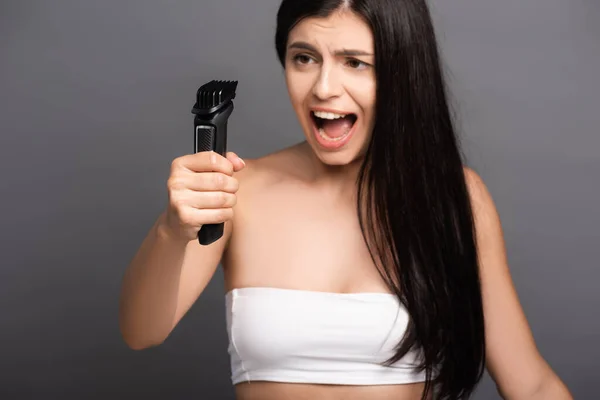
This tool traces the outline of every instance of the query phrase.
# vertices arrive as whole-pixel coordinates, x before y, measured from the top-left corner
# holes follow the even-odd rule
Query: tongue
[[[322,120],[322,124],[321,126],[324,131],[326,135],[332,138],[337,138],[342,136],[350,130],[352,126],[352,122],[349,116],[344,118],[341,118],[333,120]]]

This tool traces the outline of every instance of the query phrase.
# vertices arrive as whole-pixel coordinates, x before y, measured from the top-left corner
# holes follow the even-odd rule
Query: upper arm
[[[501,223],[493,200],[483,181],[473,170],[465,168],[465,176],[472,203],[476,229],[476,237],[479,254],[480,270],[486,333],[487,369],[497,386],[500,393],[509,397],[517,396],[533,392],[548,372],[548,367],[539,353],[510,275]]]

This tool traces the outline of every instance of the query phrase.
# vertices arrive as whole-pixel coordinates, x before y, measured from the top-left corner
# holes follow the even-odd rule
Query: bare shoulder
[[[465,166],[463,168],[465,178],[465,182],[468,190],[478,233],[489,238],[491,234],[498,241],[498,235],[501,235],[501,227],[498,212],[490,191],[481,176],[472,168]]]
[[[484,181],[480,175],[472,168],[467,166],[463,166],[465,181],[470,196],[472,201],[474,202],[474,206],[479,207],[485,208],[491,206],[490,202],[493,202],[491,195]]]
[[[246,167],[235,175],[240,184],[240,191],[239,196],[246,196],[251,194],[257,189],[265,188],[267,186],[271,186],[280,182],[295,178],[301,170],[300,166],[306,162],[306,157],[301,144],[295,144],[267,154],[258,158],[245,159]]]
[[[482,275],[484,287],[492,283],[485,278],[496,274],[501,274],[508,278],[509,272],[509,267],[507,261],[507,256],[505,239],[501,220],[494,200],[487,185],[479,174],[469,167],[464,167],[465,182],[469,193],[475,228],[475,234],[480,262],[480,271]]]
[[[236,194],[237,200],[234,207],[233,226],[239,226],[249,219],[250,215],[255,216],[263,212],[270,212],[269,203],[276,201],[274,194],[278,194],[279,198],[289,195],[289,191],[284,188],[291,183],[302,179],[301,174],[307,169],[302,166],[307,162],[306,152],[302,144],[296,144],[273,152],[258,158],[244,159],[245,167],[234,175],[240,185]]]
[[[242,156],[246,166],[234,174],[239,184],[236,194],[237,199],[234,210],[229,239],[222,262],[226,271],[230,270],[230,266],[235,263],[233,255],[239,252],[239,246],[247,236],[248,228],[272,211],[271,203],[276,202],[274,192],[281,196],[287,196],[287,191],[280,188],[291,181],[301,168],[297,168],[302,161],[302,151],[300,145],[293,145],[267,154],[257,158],[246,158]]]

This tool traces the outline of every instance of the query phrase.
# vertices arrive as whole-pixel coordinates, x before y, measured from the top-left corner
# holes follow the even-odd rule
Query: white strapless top
[[[402,337],[407,327],[408,315],[394,295],[383,293],[336,293],[261,287],[249,287],[230,290],[226,295],[226,314],[232,384],[247,381],[265,381],[299,383],[359,385],[399,384],[425,381],[425,373],[415,371],[416,353],[408,353],[403,359],[388,367],[380,365],[394,354],[394,348]]]

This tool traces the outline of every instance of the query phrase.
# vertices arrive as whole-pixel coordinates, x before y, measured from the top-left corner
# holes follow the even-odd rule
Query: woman
[[[162,343],[205,288],[221,261],[226,283],[227,322],[232,373],[237,399],[459,399],[471,395],[486,365],[501,394],[506,399],[571,399],[567,389],[539,354],[518,301],[508,270],[500,222],[494,204],[480,176],[463,164],[449,113],[430,16],[424,0],[283,0],[277,17],[276,50],[284,69],[290,99],[307,140],[301,143],[246,163],[235,154],[200,153],[175,159],[168,182],[169,204],[144,241],[124,277],[120,319],[124,340],[138,350]],[[208,246],[199,246],[196,236],[202,224],[225,222],[224,238]]]

